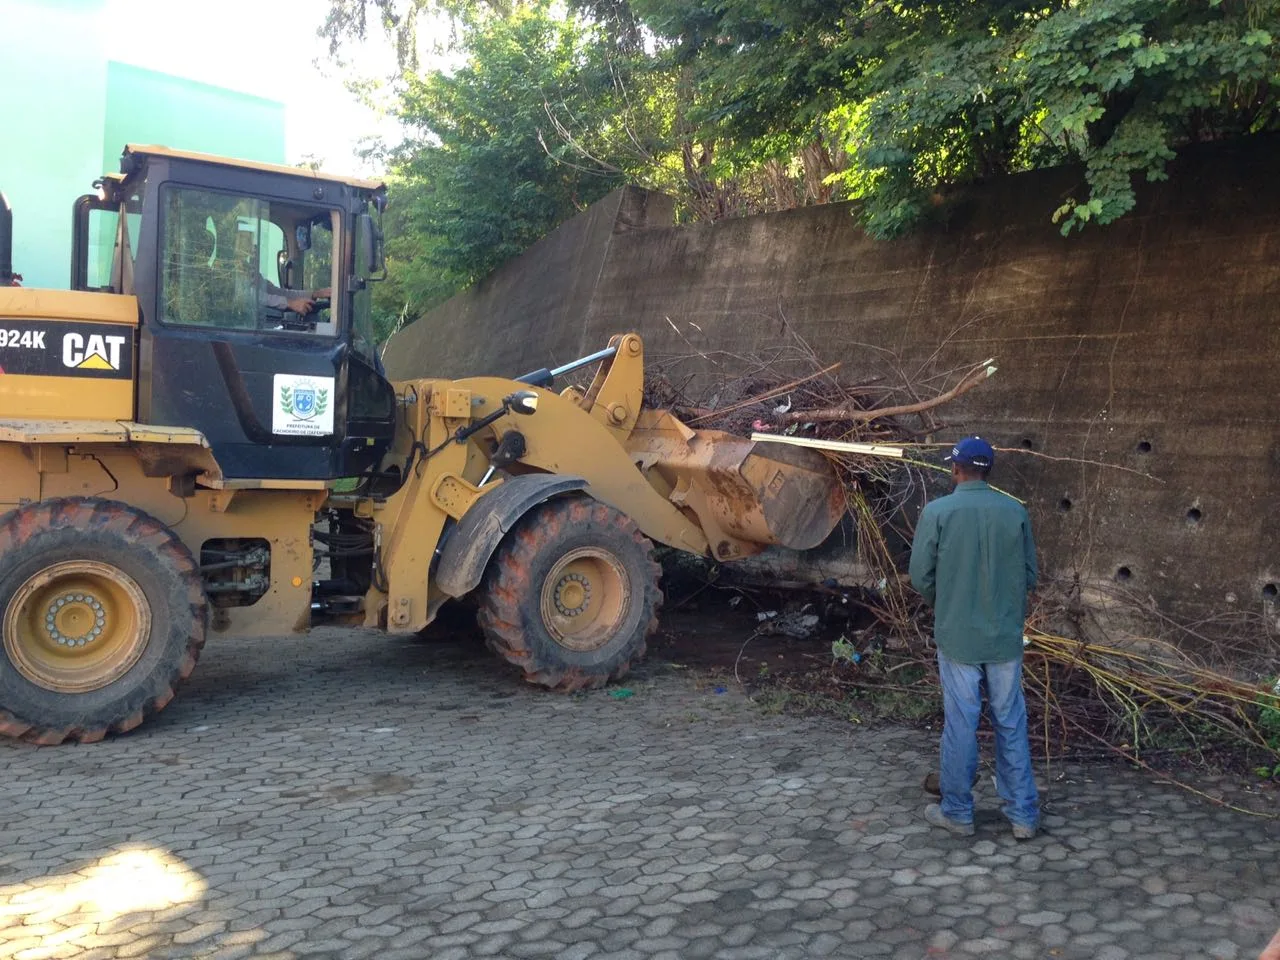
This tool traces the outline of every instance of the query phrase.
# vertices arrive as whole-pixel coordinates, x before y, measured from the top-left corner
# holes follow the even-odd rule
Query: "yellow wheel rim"
[[[14,594],[3,619],[3,643],[9,661],[28,681],[55,692],[82,693],[102,688],[127,672],[138,660],[146,646],[152,619],[150,606],[137,582],[116,567],[94,561],[67,561],[51,565],[27,580]]]
[[[541,610],[544,623],[555,641],[569,649],[577,651],[592,651],[604,646],[619,630],[630,605],[630,581],[620,562],[605,550],[587,547],[570,551],[555,564],[544,582],[541,597]]]

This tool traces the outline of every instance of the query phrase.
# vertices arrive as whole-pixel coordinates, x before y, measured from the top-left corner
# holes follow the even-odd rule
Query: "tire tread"
[[[167,526],[149,514],[121,502],[95,498],[71,497],[45,501],[11,511],[0,523],[0,557],[20,549],[39,533],[66,528],[114,533],[128,544],[158,556],[174,575],[185,583],[192,629],[179,652],[128,695],[125,706],[110,716],[97,716],[83,723],[66,727],[45,725],[36,717],[19,717],[0,705],[0,735],[48,747],[66,742],[94,743],[103,739],[109,733],[128,733],[167,705],[194,669],[206,640],[209,607],[196,562],[187,548]]]
[[[553,500],[530,512],[495,552],[486,580],[478,617],[488,648],[523,672],[527,682],[563,693],[598,687],[627,675],[633,664],[645,656],[648,638],[656,631],[663,595],[658,585],[662,567],[653,560],[653,545],[631,518],[602,503],[581,495]],[[620,531],[640,548],[649,576],[647,582],[636,585],[649,609],[641,639],[629,658],[604,672],[589,672],[579,668],[558,669],[553,665],[538,663],[522,625],[521,607],[526,603],[536,603],[541,587],[532,583],[534,566],[541,551],[557,540],[567,525],[574,529],[589,525]]]

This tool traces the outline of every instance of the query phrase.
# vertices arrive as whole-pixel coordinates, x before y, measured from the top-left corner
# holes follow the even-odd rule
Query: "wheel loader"
[[[14,286],[13,213],[0,198],[0,733],[39,744],[92,741],[131,730],[167,705],[194,668],[208,635],[273,638],[329,622],[411,635],[425,629],[449,600],[472,597],[487,645],[536,685],[565,692],[608,683],[643,655],[662,602],[654,543],[729,562],[777,545],[804,550],[827,538],[844,512],[843,491],[829,463],[812,451],[691,429],[669,412],[644,407],[642,339],[628,332],[581,360],[519,376],[387,381],[375,348],[370,290],[385,273],[380,223],[386,195],[381,183],[143,145],[128,145],[119,166],[75,202],[70,290],[40,290]]]

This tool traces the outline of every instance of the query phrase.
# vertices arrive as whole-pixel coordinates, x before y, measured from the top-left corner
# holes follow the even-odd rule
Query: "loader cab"
[[[99,180],[99,194],[82,197],[76,204],[72,288],[134,294],[142,316],[138,341],[137,420],[154,425],[193,427],[205,434],[226,477],[233,479],[329,479],[358,476],[378,464],[395,430],[395,393],[381,372],[371,320],[371,284],[381,277],[381,238],[376,221],[384,198],[380,184],[319,176],[303,170],[245,163],[158,148],[130,146],[122,156],[121,173]]]

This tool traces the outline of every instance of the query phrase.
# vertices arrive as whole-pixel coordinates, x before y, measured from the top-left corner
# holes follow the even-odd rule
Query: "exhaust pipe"
[[[0,287],[11,286],[14,279],[12,260],[12,247],[13,225],[12,209],[4,193],[0,190]]]

